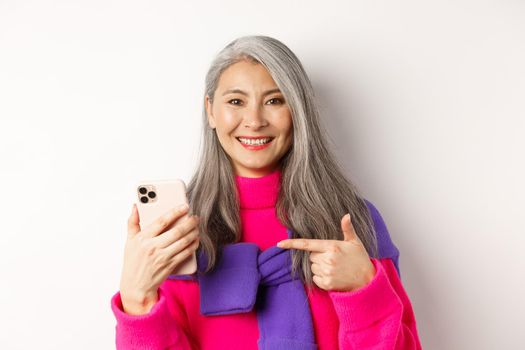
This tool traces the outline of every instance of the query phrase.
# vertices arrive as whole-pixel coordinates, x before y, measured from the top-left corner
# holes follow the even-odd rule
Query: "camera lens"
[[[140,199],[142,203],[146,203],[150,200],[145,196],[142,196]]]
[[[156,193],[152,191],[151,190],[148,194],[148,197],[153,198],[157,197],[156,196]]]
[[[139,193],[141,194],[145,194],[147,193],[147,189],[144,187],[140,187],[139,189]]]

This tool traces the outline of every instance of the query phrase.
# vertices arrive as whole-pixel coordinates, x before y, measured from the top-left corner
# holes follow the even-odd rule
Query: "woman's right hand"
[[[198,217],[195,215],[183,217],[189,208],[176,207],[165,213],[141,231],[140,229],[138,212],[135,203],[128,221],[128,234],[125,246],[124,259],[120,285],[120,293],[124,311],[130,314],[143,314],[148,313],[158,300],[158,287],[179,264],[192,254],[198,248],[199,242]]]

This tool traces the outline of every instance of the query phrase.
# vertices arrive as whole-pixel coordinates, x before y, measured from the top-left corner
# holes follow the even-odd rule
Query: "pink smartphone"
[[[141,230],[172,208],[188,202],[186,194],[186,186],[182,179],[171,179],[169,180],[141,181],[136,184],[137,206],[139,214],[140,224]],[[194,252],[174,269],[171,274],[180,275],[191,274],[197,271],[196,253]],[[166,231],[173,227],[176,221],[164,230]],[[179,220],[189,216],[189,212],[178,219]]]

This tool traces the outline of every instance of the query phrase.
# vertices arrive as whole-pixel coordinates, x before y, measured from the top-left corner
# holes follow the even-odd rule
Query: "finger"
[[[137,210],[135,202],[134,204],[133,202],[131,214],[129,218],[127,223],[128,227],[128,235],[136,235],[140,230],[139,219]]]
[[[193,230],[195,231],[192,231],[187,235],[168,246],[162,249],[166,254],[168,256],[172,257],[181,252],[189,246],[199,240],[198,230]]]
[[[296,249],[309,251],[316,252],[325,252],[330,245],[331,244],[330,240],[316,239],[286,239],[278,242],[277,246],[284,249]]]
[[[142,235],[149,237],[154,237],[160,234],[176,220],[177,220],[181,217],[187,212],[189,208],[183,204],[178,207],[174,207],[169,210],[152,222],[152,223],[142,230]]]
[[[171,245],[177,241],[185,238],[189,234],[194,231],[198,231],[198,218],[195,216],[190,216],[185,218],[178,221],[174,227],[166,231],[162,234],[153,238],[156,242],[157,246],[163,248]]]
[[[343,232],[344,240],[345,241],[347,241],[356,239],[357,235],[354,228],[352,223],[351,220],[350,214],[347,214],[342,218],[341,223],[341,227]]]
[[[310,252],[309,255],[309,260],[314,263],[322,263],[322,254],[324,253],[316,252]]]
[[[320,265],[316,263],[313,263],[311,266],[312,273],[317,276],[322,277],[324,276],[322,269]]]
[[[309,257],[310,262],[315,263],[319,265],[326,266],[333,266],[335,265],[335,261],[333,257],[327,256],[326,255],[322,253],[312,252]]]
[[[327,286],[326,286],[323,278],[319,276],[315,275],[314,274],[313,278],[312,278],[314,283],[320,288],[326,290],[328,290]]]
[[[172,268],[179,264],[187,258],[197,250],[201,241],[197,235],[197,238],[192,241],[187,245],[181,248],[174,249],[171,246],[166,248],[166,254],[170,254],[169,259],[172,263]]]

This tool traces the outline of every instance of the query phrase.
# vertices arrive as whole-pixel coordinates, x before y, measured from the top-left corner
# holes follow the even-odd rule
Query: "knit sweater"
[[[314,327],[315,337],[319,350],[352,349],[421,349],[412,305],[401,283],[397,258],[370,258],[377,272],[367,285],[349,292],[327,291],[315,286],[311,293],[307,293]],[[116,349],[172,349],[183,350],[200,349],[205,350],[240,349],[244,350],[257,349],[257,341],[259,337],[256,310],[245,313],[209,316],[201,316],[199,287],[196,280],[182,280],[168,279],[159,286],[158,301],[148,313],[143,315],[131,315],[124,312],[119,290],[111,297],[111,307],[116,319]],[[242,226],[242,242],[254,243],[264,250],[287,238],[286,227],[277,219],[275,208],[280,185],[281,173],[279,169],[257,179],[235,175],[240,201],[240,215]]]

